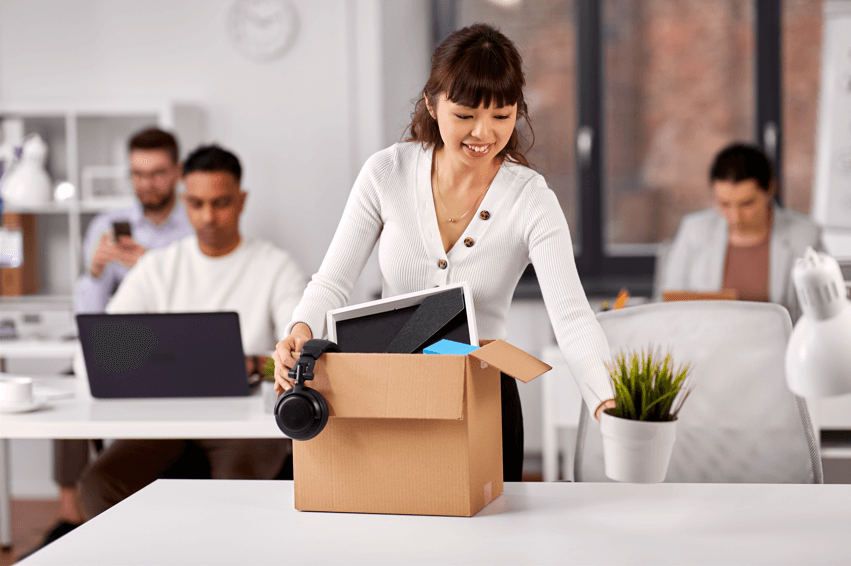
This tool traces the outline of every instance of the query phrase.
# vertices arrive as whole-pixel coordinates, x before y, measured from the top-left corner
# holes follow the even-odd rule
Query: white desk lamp
[[[846,297],[846,287],[837,261],[828,255],[809,248],[804,257],[796,261],[793,272],[799,302],[803,312],[792,333],[786,350],[786,373],[788,388],[800,397],[826,397],[851,393],[851,304]]]

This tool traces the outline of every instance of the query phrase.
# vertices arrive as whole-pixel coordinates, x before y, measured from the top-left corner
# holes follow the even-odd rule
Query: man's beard
[[[143,202],[142,205],[144,212],[158,213],[163,211],[172,205],[175,199],[175,189],[172,190],[158,201],[152,203],[148,202]]]

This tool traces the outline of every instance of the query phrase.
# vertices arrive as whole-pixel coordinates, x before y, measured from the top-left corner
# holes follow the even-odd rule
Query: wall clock
[[[288,0],[234,0],[227,16],[227,27],[228,35],[238,51],[245,56],[255,61],[268,61],[280,57],[290,48],[294,41],[298,26],[297,13],[292,3]]]

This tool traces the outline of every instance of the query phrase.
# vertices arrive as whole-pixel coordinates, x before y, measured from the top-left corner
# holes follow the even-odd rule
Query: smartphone
[[[113,224],[113,228],[115,240],[118,241],[121,235],[122,236],[132,237],[132,231],[130,223],[127,221],[114,221]]]

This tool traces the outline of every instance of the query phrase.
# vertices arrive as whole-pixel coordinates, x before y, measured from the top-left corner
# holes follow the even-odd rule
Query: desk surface
[[[25,566],[95,564],[568,564],[834,564],[851,562],[851,546],[845,543],[851,519],[851,485],[665,484],[644,485],[636,484],[506,483],[505,493],[472,518],[310,513],[293,510],[293,482],[267,481],[159,480],[21,563]]]
[[[277,426],[271,413],[265,411],[262,396],[256,391],[253,395],[242,397],[170,399],[120,399],[100,400],[88,398],[78,398],[51,400],[45,408],[30,413],[8,414],[0,413],[0,438],[263,438],[279,438],[283,436]],[[37,381],[54,389],[72,392],[75,388],[75,378],[55,379]]]

